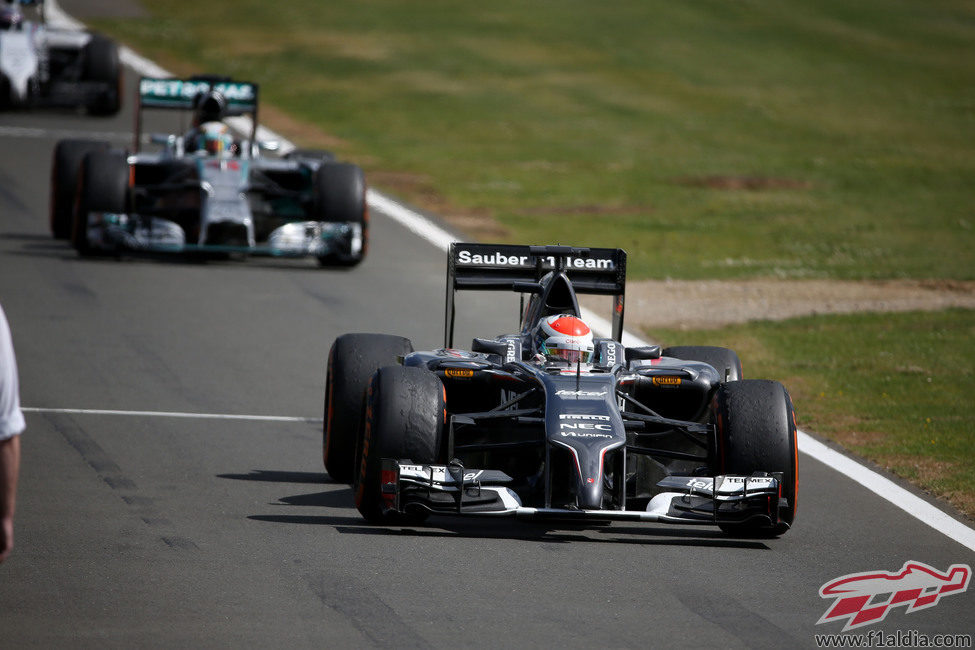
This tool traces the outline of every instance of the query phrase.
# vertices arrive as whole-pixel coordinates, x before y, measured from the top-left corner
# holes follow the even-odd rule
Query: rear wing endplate
[[[623,326],[626,262],[626,252],[622,249],[600,248],[578,248],[566,246],[540,246],[469,243],[451,243],[448,254],[445,326],[445,346],[452,347],[455,314],[454,295],[457,290],[497,290],[521,292],[517,284],[537,282],[549,271],[563,272],[567,275],[576,294],[614,295],[612,337],[618,341],[622,338]]]

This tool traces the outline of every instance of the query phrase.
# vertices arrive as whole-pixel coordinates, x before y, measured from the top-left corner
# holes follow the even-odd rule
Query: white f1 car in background
[[[0,108],[64,107],[71,108],[82,107],[93,115],[113,115],[120,109],[122,90],[122,72],[116,43],[101,35],[82,31],[53,28],[46,24],[43,0],[0,0]]]

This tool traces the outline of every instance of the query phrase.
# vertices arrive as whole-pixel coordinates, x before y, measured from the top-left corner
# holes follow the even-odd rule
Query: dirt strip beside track
[[[626,316],[629,327],[709,328],[756,320],[780,320],[807,315],[849,313],[866,311],[883,312],[925,310],[940,310],[954,307],[975,308],[975,282],[932,280],[897,280],[864,282],[825,280],[755,280],[734,281],[712,280],[700,281],[668,280],[634,281],[627,284]]]

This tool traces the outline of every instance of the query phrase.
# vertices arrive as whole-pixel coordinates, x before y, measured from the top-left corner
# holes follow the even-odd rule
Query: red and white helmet
[[[591,364],[594,349],[592,332],[586,323],[576,316],[569,314],[561,314],[546,317],[541,320],[535,330],[534,339],[536,350],[550,361],[564,361],[574,364]]]

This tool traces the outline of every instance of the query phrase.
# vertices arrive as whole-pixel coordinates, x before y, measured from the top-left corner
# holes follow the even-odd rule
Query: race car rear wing
[[[617,341],[621,340],[623,328],[626,260],[626,252],[622,249],[600,248],[577,248],[566,246],[540,246],[468,243],[452,243],[448,252],[445,327],[445,347],[452,347],[455,316],[454,296],[457,290],[502,290],[526,293],[547,273],[553,271],[565,273],[576,293],[585,294],[610,295],[614,297],[612,336]]]
[[[142,77],[139,82],[136,118],[135,149],[139,149],[142,127],[142,111],[147,108],[192,110],[201,95],[212,90],[220,93],[226,101],[225,116],[250,115],[252,123],[251,142],[255,142],[257,129],[258,85],[250,82],[237,82],[224,77],[212,75],[202,75],[184,79]]]

